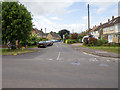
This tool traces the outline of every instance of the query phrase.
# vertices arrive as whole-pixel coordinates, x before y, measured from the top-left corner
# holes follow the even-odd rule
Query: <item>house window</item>
[[[115,33],[114,38],[117,38],[117,34],[116,35]]]
[[[104,32],[108,31],[107,30],[107,28],[104,28]]]
[[[114,30],[114,26],[110,26],[110,31]]]

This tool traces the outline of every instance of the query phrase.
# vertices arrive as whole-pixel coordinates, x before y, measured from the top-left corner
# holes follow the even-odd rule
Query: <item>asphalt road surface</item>
[[[2,59],[3,80],[2,84],[3,88],[117,88],[118,86],[118,60],[113,58],[109,58],[96,56],[88,54],[78,51],[75,50],[62,43],[54,43],[54,45],[46,48],[38,48],[38,51],[33,53],[29,53],[16,56],[3,56]]]

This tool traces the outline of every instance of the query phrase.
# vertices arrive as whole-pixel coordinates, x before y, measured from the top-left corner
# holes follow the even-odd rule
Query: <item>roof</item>
[[[91,31],[91,32],[96,31],[97,31],[100,26],[100,25],[93,27]]]
[[[120,23],[120,16],[118,17],[117,17],[111,20],[110,21],[103,24],[102,27],[103,28],[109,27],[114,25],[115,24]]]
[[[120,16],[118,17],[117,17],[103,24],[96,26],[92,28],[91,32],[96,31],[101,29],[99,28],[104,28],[112,26],[115,24],[120,23]]]
[[[55,33],[50,33],[52,36],[56,38],[60,38],[60,35]]]

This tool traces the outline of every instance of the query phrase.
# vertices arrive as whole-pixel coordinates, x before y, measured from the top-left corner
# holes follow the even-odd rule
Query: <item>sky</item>
[[[41,27],[44,32],[46,27],[46,32],[49,33],[50,31],[57,32],[63,29],[67,29],[68,30],[72,33],[73,32],[81,33],[83,31],[87,30],[88,26],[87,24],[88,20],[87,15],[88,15],[87,6],[89,2],[90,12],[90,28],[91,28],[96,25],[98,25],[101,23],[105,23],[109,18],[111,21],[112,17],[112,16],[117,17],[118,15],[118,0],[19,0],[20,3],[24,4],[24,5],[32,15],[33,20],[32,21],[35,26],[33,27],[41,30]]]

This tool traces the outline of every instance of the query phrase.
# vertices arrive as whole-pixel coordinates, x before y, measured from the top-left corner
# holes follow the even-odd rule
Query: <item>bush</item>
[[[103,38],[104,39],[99,39],[97,42],[97,44],[98,46],[105,45],[109,42],[107,40]]]
[[[72,35],[71,33],[71,39],[78,39],[78,34],[77,33],[73,33]]]
[[[83,45],[87,45],[88,43],[88,38],[86,38],[88,37],[84,38],[83,43]]]
[[[71,40],[72,39],[68,39],[68,44],[71,44],[79,42],[75,39]]]
[[[93,37],[89,37],[88,44],[88,45],[93,46],[97,44],[97,39]]]

